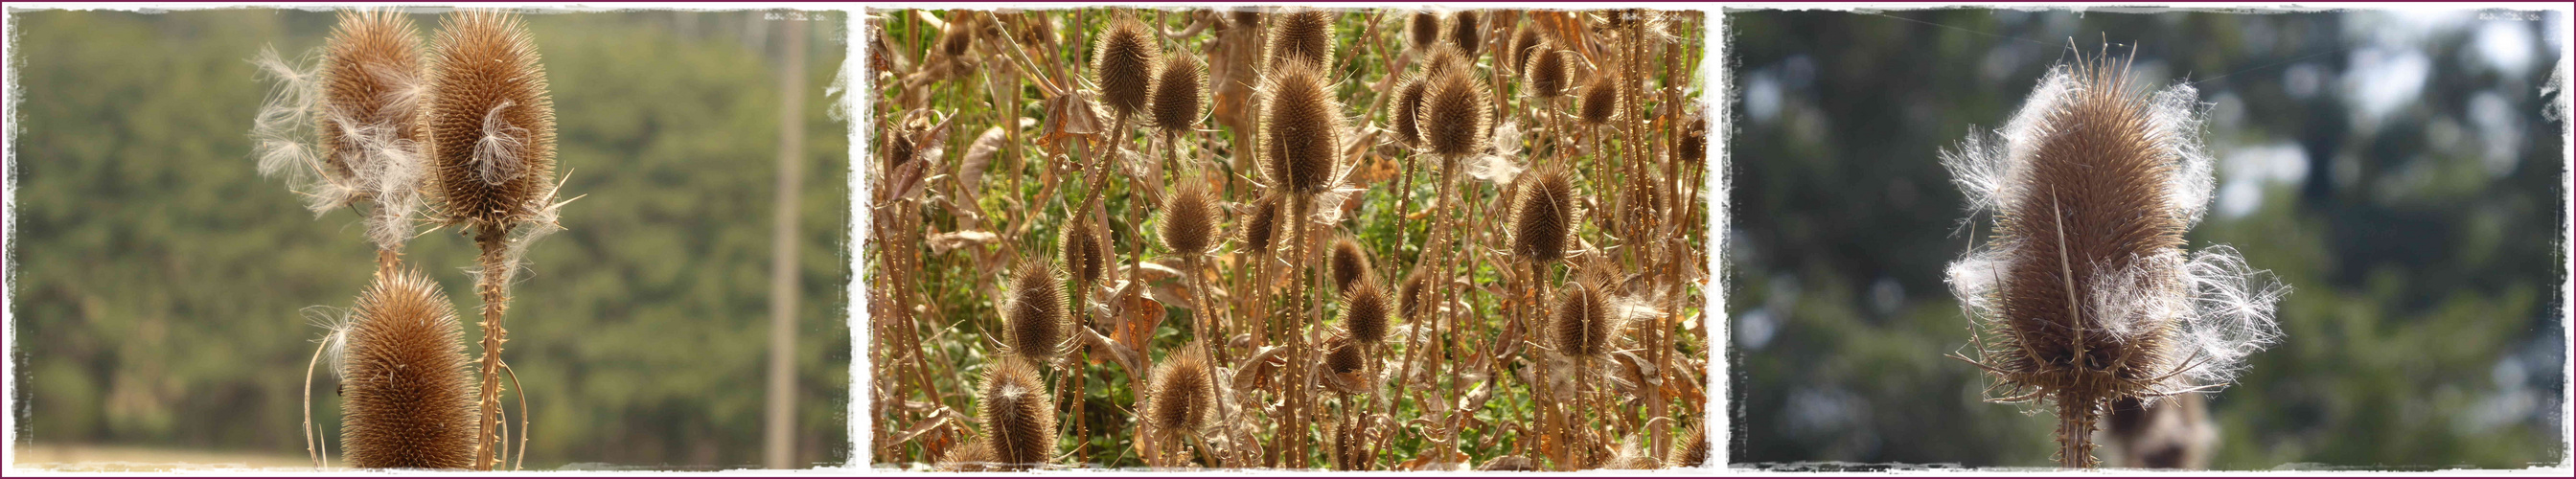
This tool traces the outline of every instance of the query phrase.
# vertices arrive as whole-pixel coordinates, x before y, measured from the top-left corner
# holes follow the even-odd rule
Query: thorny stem
[[[479,470],[492,470],[496,457],[493,445],[502,440],[493,435],[499,426],[499,397],[501,386],[497,372],[501,364],[502,345],[508,340],[503,317],[508,301],[506,280],[509,266],[506,256],[505,228],[494,225],[485,225],[477,228],[476,243],[482,252],[478,258],[482,271],[477,279],[478,293],[483,302],[483,357],[480,363],[480,374],[483,384],[479,405],[482,409],[475,466]]]

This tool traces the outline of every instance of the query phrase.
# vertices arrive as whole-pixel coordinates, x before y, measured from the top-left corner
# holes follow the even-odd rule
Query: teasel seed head
[[[1344,293],[1343,304],[1343,322],[1354,339],[1364,344],[1378,344],[1385,341],[1391,329],[1390,316],[1392,311],[1382,287],[1374,280],[1362,280]]]
[[[1101,280],[1108,269],[1107,259],[1111,254],[1106,239],[1095,230],[1094,222],[1078,219],[1067,224],[1059,241],[1061,263],[1078,287],[1086,287]]]
[[[958,10],[956,15],[951,17],[939,41],[940,51],[944,56],[961,59],[970,52],[977,29],[980,25],[972,11]]]
[[[1152,100],[1153,126],[1164,131],[1177,134],[1190,132],[1196,127],[1208,102],[1208,88],[1201,63],[1195,56],[1179,52],[1164,58],[1159,74],[1155,77]]]
[[[1261,22],[1262,12],[1255,7],[1239,7],[1228,11],[1232,23],[1238,28],[1247,28],[1256,26]]]
[[[1155,70],[1162,58],[1162,51],[1150,28],[1129,14],[1121,13],[1099,37],[1093,51],[1094,82],[1100,90],[1100,102],[1116,114],[1130,116],[1145,114],[1150,102]]]
[[[470,228],[510,228],[536,218],[551,207],[555,165],[555,121],[546,75],[529,33],[518,15],[488,10],[460,10],[445,17],[431,57],[429,99],[424,120],[429,142],[431,195],[443,222]]]
[[[480,422],[479,392],[464,351],[461,327],[452,303],[435,282],[416,270],[378,277],[358,299],[342,355],[344,456],[356,468],[464,469],[473,467]]]
[[[1547,164],[1519,178],[1511,213],[1511,250],[1513,255],[1531,262],[1546,264],[1563,259],[1572,243],[1576,200],[1571,175],[1559,166]]]
[[[1148,399],[1143,415],[1158,433],[1167,436],[1185,436],[1212,426],[1216,410],[1217,393],[1214,367],[1206,355],[1207,347],[1194,343],[1175,352],[1153,371]]]
[[[1429,303],[1432,299],[1430,293],[1431,282],[1429,273],[1423,268],[1417,268],[1400,284],[1398,292],[1398,310],[1402,317],[1409,319],[1420,319],[1428,311]]]
[[[1269,29],[1270,41],[1267,64],[1275,69],[1286,63],[1302,63],[1317,72],[1320,76],[1334,65],[1333,39],[1337,14],[1331,11],[1309,9],[1270,15],[1273,22]]]
[[[1576,281],[1564,289],[1564,294],[1549,324],[1549,331],[1559,352],[1572,356],[1597,359],[1606,356],[1611,335],[1616,331],[1609,298],[1598,284]]]
[[[1435,44],[1439,43],[1442,27],[1442,20],[1436,13],[1426,10],[1420,10],[1408,16],[1407,32],[1409,36],[1409,47],[1419,50],[1426,49]]]
[[[1467,68],[1450,68],[1429,77],[1419,117],[1420,134],[1428,152],[1447,157],[1460,157],[1480,152],[1490,143],[1488,124],[1492,107],[1483,82],[1474,79]]]
[[[416,28],[408,16],[391,10],[344,10],[326,44],[322,76],[322,110],[318,130],[328,174],[368,184],[365,175],[376,152],[370,150],[398,141],[403,143],[418,142],[417,100],[420,95],[421,53],[422,45]],[[352,132],[378,137],[372,140],[348,137]]]
[[[1397,88],[1397,96],[1389,106],[1391,110],[1388,115],[1391,126],[1400,144],[1411,146],[1419,143],[1420,131],[1417,119],[1428,83],[1419,77],[1407,77]]]
[[[979,438],[959,446],[950,450],[938,460],[939,470],[954,472],[988,472],[996,461],[993,449],[988,440]]]
[[[1508,68],[1516,70],[1526,67],[1529,58],[1540,46],[1545,44],[1538,29],[1524,25],[1516,29],[1514,40],[1511,44],[1511,54]]]
[[[1265,170],[1274,184],[1292,194],[1312,195],[1324,192],[1338,169],[1344,128],[1340,103],[1331,90],[1329,81],[1321,71],[1302,62],[1290,62],[1275,66],[1266,81],[1263,104],[1260,113],[1264,125],[1261,129]]]
[[[1675,147],[1675,158],[1689,164],[1700,164],[1706,161],[1708,149],[1707,138],[1707,124],[1704,116],[1694,113],[1688,121],[1684,123],[1683,130]]]
[[[1454,45],[1443,43],[1432,46],[1421,62],[1422,70],[1420,78],[1427,80],[1438,77],[1451,70],[1473,70],[1473,62],[1468,53]],[[1472,76],[1473,71],[1467,73]]]
[[[1674,444],[1665,462],[1668,466],[1693,468],[1707,467],[1710,453],[1710,443],[1703,425],[1694,425],[1675,438],[1679,441]]]
[[[1251,211],[1245,220],[1242,233],[1246,248],[1251,251],[1265,253],[1273,247],[1273,239],[1280,228],[1280,218],[1283,214],[1280,194],[1267,194],[1250,204]]]
[[[1216,230],[1220,219],[1216,202],[1203,179],[1184,179],[1174,193],[1166,197],[1159,226],[1159,234],[1165,246],[1178,255],[1189,257],[1207,254],[1215,247],[1218,238]]]
[[[1479,13],[1475,10],[1462,10],[1457,12],[1452,16],[1450,42],[1459,47],[1470,59],[1476,56],[1481,52],[1482,42],[1482,24]]]
[[[1583,90],[1579,110],[1579,119],[1586,124],[1599,125],[1608,122],[1618,114],[1621,108],[1621,98],[1620,91],[1623,87],[1623,82],[1616,80],[1617,75],[1606,72],[1595,72],[1601,74],[1593,79]]]
[[[1370,274],[1370,261],[1365,248],[1349,236],[1341,236],[1334,242],[1330,254],[1330,271],[1337,291],[1350,291],[1355,283],[1367,278]]]
[[[1509,455],[1496,458],[1478,466],[1477,471],[1538,471],[1537,463],[1526,456]]]
[[[1018,470],[1049,463],[1057,447],[1055,407],[1052,396],[1046,389],[1036,369],[1027,358],[1005,355],[997,358],[985,373],[978,413],[985,429],[985,439],[992,448],[994,461],[1007,469]]]
[[[1362,350],[1362,344],[1352,340],[1345,332],[1337,332],[1336,336],[1329,338],[1322,346],[1327,349],[1325,365],[1328,371],[1337,374],[1352,374],[1364,372],[1368,359]]]
[[[1529,92],[1540,99],[1553,99],[1565,95],[1571,84],[1572,57],[1569,51],[1557,50],[1552,43],[1543,42],[1534,48],[1524,69],[1527,79]]]
[[[1067,348],[1072,333],[1065,288],[1053,265],[1043,261],[1028,261],[1018,268],[1010,282],[1010,294],[1007,306],[1005,344],[1011,353],[1043,362],[1052,361]]]

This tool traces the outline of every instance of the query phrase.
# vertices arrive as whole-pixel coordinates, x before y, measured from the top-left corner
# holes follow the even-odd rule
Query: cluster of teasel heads
[[[2066,468],[2096,467],[2093,438],[2102,417],[2117,403],[2153,405],[2161,399],[2224,387],[2242,367],[2244,358],[2278,340],[2272,307],[2289,290],[2262,271],[2252,270],[2235,250],[2224,245],[2186,252],[2183,234],[2203,217],[2213,185],[2211,159],[2202,151],[2196,90],[2184,83],[2148,94],[2130,81],[2126,62],[2104,52],[2052,68],[2005,127],[1991,135],[1973,135],[1942,159],[1969,200],[1971,217],[1992,217],[1992,236],[1948,267],[1948,283],[1976,324],[1972,330],[1974,357],[1954,355],[1986,371],[1990,402],[2052,404],[2059,420],[2057,461]]]
[[[500,358],[508,282],[530,242],[558,229],[552,107],[538,52],[516,14],[466,9],[444,16],[438,34],[426,46],[410,16],[390,10],[345,11],[311,65],[292,64],[269,50],[256,62],[277,84],[252,129],[262,174],[285,178],[317,214],[345,207],[363,210],[366,238],[377,246],[376,272],[346,315],[321,321],[329,329],[315,363],[327,356],[341,381],[343,454],[351,466],[364,468],[491,469],[511,459],[508,426],[501,407],[502,376],[516,376]],[[421,219],[469,233],[481,250],[475,276],[484,308],[482,359],[466,356],[459,318],[448,294],[419,269],[403,267],[400,252]],[[306,432],[317,466],[327,464],[328,436],[312,426],[308,414]],[[524,453],[525,407],[521,407],[520,439]]]
[[[875,360],[876,460],[958,470],[1019,470],[1090,465],[1156,467],[1555,470],[1704,466],[1709,454],[1698,398],[1706,344],[1685,317],[1705,260],[1697,238],[1706,213],[1688,201],[1705,171],[1706,128],[1688,92],[1696,45],[1679,40],[1676,16],[1650,11],[1395,11],[1241,8],[1221,10],[888,11],[874,22],[872,67],[885,87],[869,258]],[[951,123],[990,123],[957,165],[942,164]],[[986,302],[946,300],[956,290],[991,291]],[[972,323],[983,335],[948,331]]]

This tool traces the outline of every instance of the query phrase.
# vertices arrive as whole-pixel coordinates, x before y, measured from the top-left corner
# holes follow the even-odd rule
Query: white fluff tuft
[[[496,186],[518,178],[525,173],[524,163],[517,153],[529,134],[526,129],[513,125],[502,119],[501,114],[515,104],[510,101],[504,101],[489,110],[483,122],[481,137],[476,141],[472,153],[472,160],[476,166],[479,179],[488,185]]]
[[[2280,282],[2269,271],[2253,270],[2234,248],[2222,245],[2208,248],[2194,254],[2181,270],[2182,285],[2191,296],[2189,306],[2182,309],[2180,347],[2199,356],[2183,374],[2211,386],[2231,382],[2243,368],[2246,357],[2278,342],[2281,335],[2275,316],[2277,303],[2290,292],[2290,287]]]
[[[2198,101],[2196,89],[2186,83],[2179,83],[2151,96],[2148,114],[2151,137],[2160,153],[2174,163],[2176,169],[2167,186],[2167,202],[2186,228],[2196,226],[2205,214],[2215,188],[2214,175],[2214,161],[2204,150],[2201,133],[2203,120],[2208,112],[2207,105]]]

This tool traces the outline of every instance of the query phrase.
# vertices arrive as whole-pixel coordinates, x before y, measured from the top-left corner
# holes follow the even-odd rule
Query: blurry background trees
[[[21,461],[51,462],[26,447],[145,447],[271,454],[303,462],[298,385],[319,330],[299,310],[309,306],[347,307],[372,271],[371,247],[357,236],[358,217],[343,209],[314,218],[282,183],[257,177],[247,135],[255,108],[268,90],[247,61],[268,45],[291,57],[319,45],[334,21],[331,12],[262,9],[162,13],[30,11],[10,15],[16,48],[10,69],[23,93],[16,119],[12,316],[16,320]],[[782,18],[811,18],[802,127],[806,128],[800,230],[795,463],[845,462],[850,341],[846,321],[847,143],[844,125],[828,118],[826,88],[843,58],[843,15],[752,12],[622,12],[527,15],[553,87],[565,197],[586,195],[563,210],[565,232],[533,246],[529,276],[514,289],[509,354],[534,409],[529,469],[623,465],[655,467],[748,466],[760,463],[773,221],[779,162]],[[407,259],[440,279],[462,311],[472,311],[470,242],[445,228],[412,241]],[[326,378],[315,386],[315,417],[336,433],[339,402]],[[414,15],[427,36],[438,22],[433,12]],[[79,460],[156,460],[91,454]],[[468,314],[467,341],[480,338]]]
[[[1959,228],[1965,207],[1936,154],[1976,130],[2001,127],[2048,66],[2111,41],[2114,57],[2135,51],[2135,74],[2149,86],[2192,81],[2208,105],[2207,144],[2218,161],[2218,190],[2210,217],[2188,237],[2192,248],[2228,244],[2296,289],[2280,306],[2283,343],[2251,357],[2247,374],[2208,403],[2219,433],[2213,468],[2266,469],[2286,465],[2515,467],[2564,461],[2562,290],[2563,120],[2552,120],[2542,86],[2559,64],[2568,34],[2565,15],[2494,11],[2253,14],[1930,10],[1875,13],[1764,11],[1726,14],[1734,72],[1733,214],[1726,256],[1733,324],[1734,462],[1847,461],[2039,466],[2053,453],[2051,416],[1979,401],[1985,381],[1973,366],[1942,356],[1967,345],[1969,323],[1940,276],[1979,231]]]

